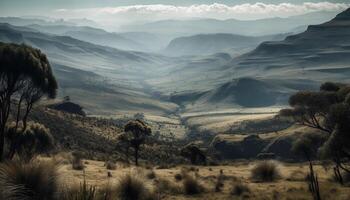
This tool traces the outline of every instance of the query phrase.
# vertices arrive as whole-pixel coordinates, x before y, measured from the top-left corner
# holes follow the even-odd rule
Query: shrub
[[[230,194],[236,196],[240,196],[245,193],[249,193],[250,191],[249,187],[240,182],[238,183],[236,183],[231,190]]]
[[[223,187],[224,187],[224,182],[225,176],[221,173],[220,173],[217,178],[215,185],[215,192],[221,192]]]
[[[152,179],[156,178],[156,173],[152,170],[150,170],[146,175],[146,176],[148,179]]]
[[[251,172],[251,178],[257,181],[265,182],[269,182],[274,181],[281,176],[280,175],[277,165],[277,164],[271,161],[264,161],[259,163],[255,166],[254,167]]]
[[[156,193],[160,194],[161,193],[178,194],[180,194],[182,192],[181,187],[180,187],[177,185],[166,179],[161,178],[156,180]]]
[[[72,168],[75,170],[82,170],[86,167],[85,166],[82,160],[82,155],[79,153],[73,153],[72,164]]]
[[[183,178],[184,177],[180,174],[178,173],[174,175],[175,180],[177,181],[181,181]]]
[[[117,167],[115,163],[111,161],[108,161],[105,163],[106,169],[111,170],[116,170]]]
[[[123,200],[143,200],[147,199],[150,194],[149,190],[148,190],[143,181],[129,174],[124,176],[120,179],[116,189],[116,195],[118,199]]]
[[[204,190],[203,186],[201,185],[200,184],[197,179],[196,179],[191,176],[185,176],[183,180],[183,189],[185,193],[185,194],[189,195],[193,195],[202,193]]]
[[[56,166],[54,164],[47,162],[40,162],[32,163],[34,162],[25,163],[18,161],[11,161],[0,165],[0,199],[9,199],[14,200],[33,199],[38,200],[57,199],[56,195],[58,191],[57,170]]]

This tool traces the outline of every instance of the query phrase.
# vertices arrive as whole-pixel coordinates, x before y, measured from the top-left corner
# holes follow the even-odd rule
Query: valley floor
[[[123,165],[117,165],[117,170],[107,170],[103,162],[87,160],[85,162],[86,169],[83,171],[72,170],[72,165],[68,162],[63,162],[59,170],[63,182],[69,186],[77,185],[85,180],[88,184],[102,187],[107,184],[113,185],[117,184],[120,177],[126,174],[131,174],[140,178],[147,184],[149,188],[154,189],[156,184],[163,180],[167,180],[174,187],[181,188],[182,182],[177,180],[173,177],[177,174],[181,174],[182,170],[186,169],[195,175],[199,181],[205,188],[205,192],[197,195],[184,195],[183,192],[161,192],[163,199],[172,199],[176,200],[187,199],[206,199],[210,200],[219,199],[287,199],[293,200],[298,199],[313,199],[308,190],[308,185],[305,180],[308,170],[308,164],[300,164],[278,163],[278,167],[282,178],[274,182],[262,183],[252,181],[250,177],[250,171],[257,161],[246,161],[234,162],[227,165],[219,166],[197,166],[193,168],[192,166],[178,166],[162,169],[147,167],[136,168]],[[331,180],[332,172],[332,168],[328,169],[317,163],[315,170],[319,178],[321,191],[322,199],[337,200],[345,200],[350,199],[350,187],[343,187]],[[239,196],[230,194],[233,186],[239,183],[246,185],[250,191]],[[215,184],[221,170],[224,176],[224,186],[222,192],[215,192]],[[153,179],[146,176],[152,171],[156,172]],[[109,171],[113,177],[107,176]]]

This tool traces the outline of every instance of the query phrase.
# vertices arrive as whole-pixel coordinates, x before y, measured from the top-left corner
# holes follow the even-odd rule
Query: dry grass
[[[231,195],[236,196],[241,196],[245,193],[250,193],[250,191],[249,187],[241,182],[237,182],[239,183],[235,183],[232,188],[230,192]]]
[[[109,161],[108,161],[105,163],[106,169],[111,170],[116,170],[117,167],[115,162]]]
[[[254,167],[251,172],[251,177],[254,181],[265,182],[271,182],[276,180],[281,177],[280,170],[279,172],[278,166],[275,162],[271,161],[263,161],[258,163],[254,166]]]
[[[291,177],[295,171],[298,171],[299,177],[303,177],[308,171],[308,166],[305,164],[293,164],[283,163],[278,166],[280,172],[286,179],[280,179],[274,182],[254,182],[251,178],[251,171],[258,162],[241,161],[243,162],[236,162],[228,163],[224,166],[199,167],[200,175],[197,179],[198,183],[206,188],[205,193],[197,195],[185,195],[183,188],[183,181],[175,181],[174,176],[179,173],[184,179],[184,176],[190,176],[194,177],[195,172],[189,171],[190,166],[178,166],[168,169],[153,169],[157,176],[155,179],[141,179],[150,191],[160,195],[162,199],[181,200],[197,200],[201,199],[212,200],[244,199],[244,198],[260,200],[265,199],[271,199],[275,196],[282,200],[292,199],[299,200],[307,200],[312,198],[308,192],[307,185],[304,180],[295,180],[291,181],[287,179]],[[118,167],[118,170],[112,171],[113,177],[109,178],[106,175],[108,171],[104,165],[104,162],[94,161],[89,160],[90,164],[86,166],[84,176],[82,171],[72,170],[71,165],[63,165],[59,169],[62,179],[60,180],[68,186],[75,185],[79,185],[85,178],[88,183],[97,187],[99,189],[110,183],[114,191],[119,182],[120,178],[127,174],[135,174],[139,177],[145,177],[147,170],[142,169],[141,171],[132,167]],[[342,187],[340,184],[330,181],[329,178],[333,173],[331,169],[326,173],[321,165],[316,164],[314,167],[319,177],[322,196],[326,196],[329,194],[334,195],[327,199],[341,200],[347,200],[350,193],[350,187]],[[245,185],[250,189],[250,193],[245,193],[240,196],[232,196],[231,192],[234,186],[240,182]],[[220,193],[213,190],[220,170],[223,170],[225,177],[225,184]]]
[[[144,200],[148,199],[151,193],[150,192],[148,188],[146,187],[145,182],[138,178],[132,175],[128,174],[121,177],[118,184],[116,188],[116,195],[119,200]]]
[[[200,193],[204,192],[205,189],[204,188],[199,182],[198,179],[195,178],[191,176],[185,176],[183,180],[183,189],[185,194],[190,195],[200,194]]]
[[[43,162],[35,161],[28,163],[24,163],[20,161],[11,161],[0,165],[0,199],[19,200],[34,199],[36,200],[57,199],[58,185],[58,178],[56,165],[50,162]]]

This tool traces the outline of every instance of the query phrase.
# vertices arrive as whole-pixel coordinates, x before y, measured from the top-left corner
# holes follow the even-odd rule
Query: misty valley
[[[350,198],[350,4],[333,4],[328,2],[326,10],[302,13],[284,17],[269,16],[254,19],[216,18],[210,14],[229,12],[216,3],[214,11],[208,11],[208,17],[169,18],[159,19],[166,5],[135,12],[135,22],[123,23],[117,28],[101,23],[99,14],[114,17],[143,8],[141,4],[133,8],[119,6],[115,11],[108,7],[84,18],[53,18],[38,16],[0,15],[0,200],[84,200],[237,199],[281,199],[346,200]],[[176,14],[189,12],[186,6],[176,6]],[[156,19],[140,19],[156,12]],[[241,12],[232,8],[232,14]],[[69,12],[65,8],[56,12]],[[77,9],[72,15],[84,11]],[[108,18],[107,22],[115,22]]]

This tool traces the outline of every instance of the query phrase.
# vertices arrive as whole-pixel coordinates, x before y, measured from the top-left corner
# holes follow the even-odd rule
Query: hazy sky
[[[88,18],[106,25],[110,24],[114,25],[140,21],[149,21],[167,19],[196,18],[195,17],[225,19],[229,18],[246,19],[254,19],[270,17],[287,17],[293,15],[305,14],[310,12],[319,11],[335,11],[339,12],[350,6],[350,0],[330,0],[326,1],[312,0],[243,0],[216,0],[214,1],[208,0],[140,0],[0,0],[0,16],[32,16],[37,15],[54,17],[59,18]]]

